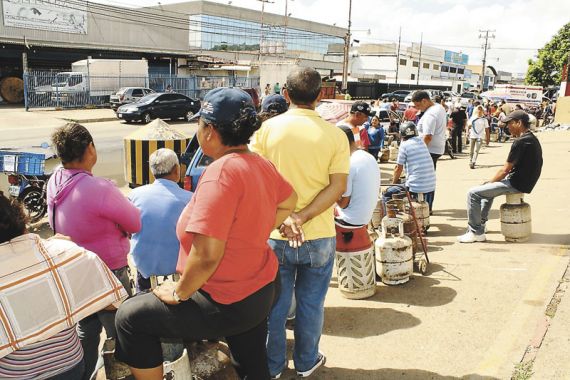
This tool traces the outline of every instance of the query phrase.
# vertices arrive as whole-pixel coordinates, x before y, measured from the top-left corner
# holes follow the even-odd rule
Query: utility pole
[[[264,34],[264,7],[265,3],[270,3],[270,1],[268,0],[256,0],[262,2],[261,14],[261,18],[260,22],[261,26],[260,31],[260,52],[259,50],[260,56],[263,54]]]
[[[400,25],[399,31],[399,35],[397,52],[396,67],[396,73],[395,84],[398,84],[399,63],[400,52],[401,44],[401,27]]]
[[[349,0],[349,5],[348,26],[347,33],[345,37],[344,52],[343,68],[342,79],[342,90],[345,91],[347,90],[348,71],[349,55],[350,44],[351,36],[351,18],[352,0]]]
[[[495,34],[490,34],[495,32],[495,30],[479,30],[480,33],[479,38],[485,40],[484,45],[482,45],[483,50],[484,48],[484,53],[482,62],[481,83],[481,91],[485,91],[485,81],[486,61],[487,51],[490,47],[489,42],[488,40],[491,38],[495,38]]]
[[[288,20],[289,16],[288,9],[288,1],[290,0],[285,0],[285,20],[284,33],[283,48],[284,56],[286,56],[287,36]]]
[[[419,51],[418,64],[417,76],[416,81],[417,79],[416,85],[419,85],[420,72],[421,62],[422,51],[423,41],[423,33],[422,31],[421,36]]]

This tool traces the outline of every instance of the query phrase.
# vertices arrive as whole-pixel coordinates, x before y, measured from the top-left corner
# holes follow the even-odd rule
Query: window
[[[411,74],[411,80],[415,80],[415,74]]]
[[[450,67],[449,70],[450,73],[455,73],[457,72],[457,68],[455,67]]]
[[[142,97],[143,95],[143,90],[141,89],[133,89],[132,94],[133,97]]]
[[[405,59],[400,59],[399,62],[400,65],[405,66],[407,65],[407,60]]]
[[[413,62],[412,66],[415,67],[419,67],[419,62],[417,61],[413,61]]]
[[[441,69],[442,72],[449,72],[449,66],[442,66]]]
[[[457,73],[460,74],[464,74],[464,69],[462,68],[458,68]]]
[[[82,81],[82,76],[80,75],[71,75],[69,79],[69,86],[75,86],[81,83]]]
[[[433,66],[433,70],[435,70],[439,71],[440,69],[440,65],[434,64]]]
[[[428,69],[430,68],[430,64],[428,63],[423,63],[423,67],[424,69]]]

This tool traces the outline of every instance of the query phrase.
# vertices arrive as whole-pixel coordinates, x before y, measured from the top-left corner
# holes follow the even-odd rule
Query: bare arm
[[[289,197],[281,203],[277,205],[277,210],[274,224],[274,228],[278,228],[289,215],[294,211],[298,197],[294,190]]]
[[[345,209],[350,203],[351,196],[346,196],[348,197],[341,197],[337,202],[337,204],[340,208]]]
[[[321,190],[311,203],[301,210],[296,213],[303,224],[320,214],[330,207],[339,199],[346,189],[348,175],[336,173],[329,175],[329,185]]]
[[[218,267],[225,253],[225,242],[214,238],[199,234],[195,234],[192,244],[191,250],[189,254],[182,274],[180,280],[176,283],[166,283],[155,289],[154,294],[160,299],[167,304],[178,304],[173,296],[174,289],[180,299],[185,300],[189,298],[194,293],[211,277]]]
[[[425,143],[428,147],[433,137],[432,135],[424,135],[423,138],[424,143]]]
[[[394,171],[391,184],[398,184],[400,181],[400,177],[403,170],[403,165],[397,164],[394,169]]]
[[[490,141],[490,128],[486,128],[485,130],[486,138],[486,145],[489,145]]]
[[[489,182],[498,182],[502,180],[509,174],[513,167],[513,163],[507,162],[506,162],[502,168],[497,171],[497,172],[494,176]]]

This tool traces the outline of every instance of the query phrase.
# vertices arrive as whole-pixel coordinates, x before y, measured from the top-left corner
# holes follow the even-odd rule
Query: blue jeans
[[[478,235],[484,234],[484,225],[488,219],[488,215],[495,197],[506,194],[517,193],[521,192],[513,187],[508,179],[503,179],[502,181],[489,183],[475,187],[469,190],[467,197],[468,225],[468,230]]]
[[[295,367],[297,371],[306,371],[314,366],[318,358],[318,350],[324,319],[324,302],[332,274],[336,244],[336,237],[332,237],[306,241],[300,248],[291,248],[287,241],[270,239],[268,242],[278,258],[281,281],[281,293],[269,316],[267,348],[268,364],[270,373],[273,377],[284,370],[287,362],[285,325],[294,290],[296,301],[296,317],[294,334],[295,338],[293,357]]]
[[[401,186],[391,186],[386,189],[382,196],[383,198],[384,215],[386,215],[386,202],[392,200],[392,196],[404,190]],[[434,191],[430,192],[423,193],[425,201],[430,205],[433,203]],[[411,198],[417,200],[418,198],[418,193],[410,192]]]

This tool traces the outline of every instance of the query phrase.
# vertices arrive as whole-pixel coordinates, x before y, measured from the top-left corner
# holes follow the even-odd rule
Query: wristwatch
[[[182,302],[187,300],[182,300],[178,295],[176,292],[176,289],[174,289],[172,295],[174,299],[177,303],[181,303]]]

